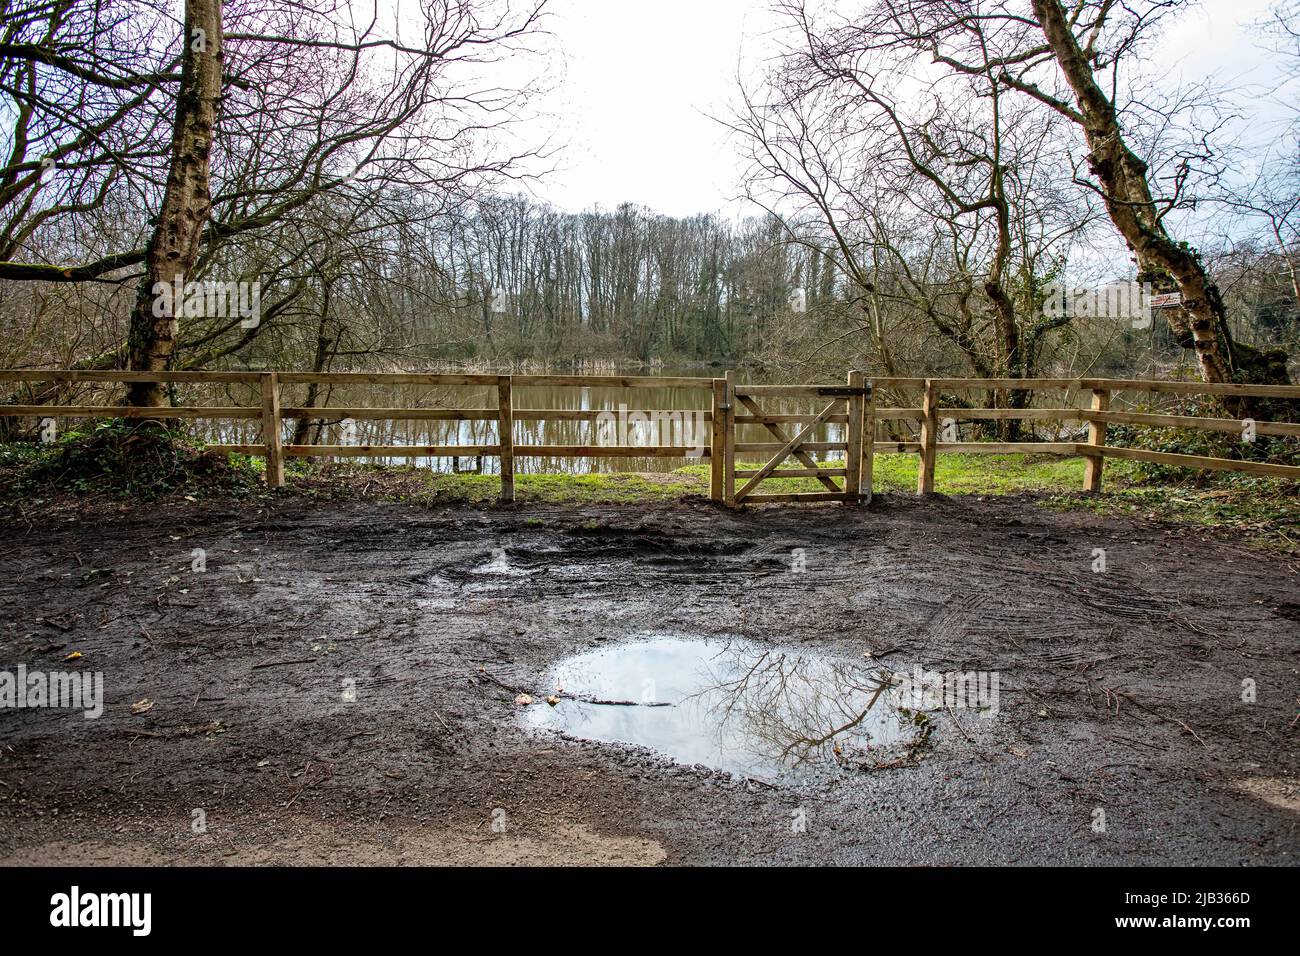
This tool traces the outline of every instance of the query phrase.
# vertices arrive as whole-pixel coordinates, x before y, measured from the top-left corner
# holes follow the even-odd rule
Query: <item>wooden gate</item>
[[[860,372],[850,372],[846,386],[736,386],[729,375],[715,390],[714,447],[721,445],[721,463],[715,459],[715,486],[720,484],[723,500],[730,505],[751,502],[870,501],[872,443],[864,443],[864,426],[873,391]],[[824,487],[821,492],[763,493],[755,491],[763,481],[773,478],[815,478]],[[791,414],[764,411],[759,402],[769,398],[801,398],[818,400],[819,411]],[[749,425],[762,426],[773,441],[738,442],[737,427]],[[827,424],[844,424],[844,441],[816,442],[812,439],[818,429]],[[843,467],[821,466],[815,457],[818,452],[844,451]],[[736,456],[756,453],[771,454],[760,467],[737,467]],[[802,467],[779,467],[791,457]]]

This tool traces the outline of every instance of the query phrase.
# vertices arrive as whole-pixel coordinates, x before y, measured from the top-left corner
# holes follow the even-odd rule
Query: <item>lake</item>
[[[668,445],[709,448],[710,423],[698,413],[709,411],[712,396],[708,389],[674,387],[648,388],[517,386],[514,390],[514,412],[532,409],[609,412],[606,421],[515,421],[514,445],[577,445],[589,444]],[[469,445],[496,444],[498,425],[493,421],[400,420],[328,422],[312,440],[318,444],[423,445]],[[498,400],[494,386],[434,386],[322,386],[316,405],[342,407],[495,408]],[[552,458],[518,457],[515,462],[516,473],[670,472],[685,465],[705,463],[707,458],[620,457],[616,458]],[[197,423],[195,433],[210,442],[241,444],[260,442],[260,424],[255,421]],[[602,366],[590,374],[720,377],[724,370],[695,366],[663,366],[650,370]],[[764,401],[764,411],[786,414],[821,410],[820,399],[775,398]],[[456,469],[452,458],[422,457],[367,460],[410,464],[448,472]],[[737,426],[738,442],[774,441],[762,426]],[[824,424],[810,440],[827,442],[844,441],[844,424]],[[282,406],[302,405],[306,398],[306,385],[283,387]],[[499,460],[486,455],[480,463],[463,457],[458,467],[472,471],[479,463],[484,473],[497,473]],[[202,401],[223,404],[253,404],[252,396],[207,396]],[[736,381],[751,384],[770,383],[760,376],[742,372]],[[737,455],[738,460],[754,460],[760,456]],[[792,436],[798,426],[782,425]],[[663,410],[681,414],[654,416]],[[286,442],[293,428],[286,423]],[[199,400],[186,394],[183,402]]]

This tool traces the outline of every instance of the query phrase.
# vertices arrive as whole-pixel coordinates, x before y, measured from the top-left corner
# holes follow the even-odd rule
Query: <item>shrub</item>
[[[237,493],[251,491],[259,485],[258,472],[249,460],[207,451],[187,435],[156,421],[111,419],[90,422],[78,430],[67,433],[50,446],[30,446],[28,451],[6,453],[14,468],[6,483],[20,494],[52,489],[151,500],[176,491],[206,489]]]
[[[1141,425],[1110,425],[1107,444],[1160,452],[1300,466],[1300,440],[1289,437],[1257,435],[1253,442],[1244,441],[1239,433],[1180,428],[1166,428]],[[1147,462],[1132,462],[1132,475],[1135,481],[1157,483],[1190,479],[1199,484],[1235,484],[1260,480],[1253,476],[1230,472],[1190,471],[1184,468]],[[1229,416],[1210,398],[1197,396],[1183,400],[1173,414],[1220,418]],[[1170,413],[1168,408],[1141,407],[1135,411]]]

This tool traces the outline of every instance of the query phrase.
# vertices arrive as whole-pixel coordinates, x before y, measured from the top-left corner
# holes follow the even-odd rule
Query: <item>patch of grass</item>
[[[1001,494],[1029,491],[1077,490],[1082,487],[1084,467],[1083,459],[1050,456],[957,454],[942,454],[936,459],[935,490],[945,494]],[[915,493],[919,459],[915,454],[879,454],[873,459],[873,488],[875,492]],[[781,478],[779,468],[775,476],[764,481],[760,486],[762,493],[803,493],[824,490],[815,478]],[[710,466],[691,465],[679,470],[673,474],[690,474],[703,482],[706,494]],[[843,460],[818,462],[822,467],[843,467]],[[756,462],[745,467],[758,467]]]
[[[938,454],[935,467],[935,491],[945,494],[1008,494],[1029,491],[1050,491],[1077,490],[1082,488],[1085,462],[1081,459],[1047,455],[997,454],[963,454]],[[919,456],[907,454],[875,455],[875,486],[882,491],[915,491]]]
[[[1125,514],[1141,509],[1141,503],[1171,493],[1171,500],[1190,501],[1197,495],[1197,489],[1187,484],[1133,487],[1139,478],[1129,461],[1107,461],[1105,496],[1081,496],[1085,462],[1080,458],[1010,454],[943,454],[937,458],[935,488],[942,494],[1000,495],[1029,492],[1046,493],[1054,506],[1105,509],[1110,501]],[[292,490],[324,497],[372,497],[428,503],[461,501],[492,502],[499,496],[499,476],[484,474],[437,474],[421,468],[331,462],[306,469],[291,479]],[[515,475],[517,501],[562,504],[628,504],[708,498],[709,465],[689,465],[665,474],[602,473],[582,475],[556,474]],[[1210,518],[1229,520],[1241,509],[1249,509],[1251,515],[1265,515],[1253,497],[1269,488],[1280,514],[1286,513],[1286,482],[1248,478],[1242,495],[1205,494],[1203,499],[1220,503],[1205,509]],[[917,455],[885,453],[874,458],[874,489],[878,492],[913,494],[916,486]],[[778,475],[762,483],[763,492],[797,493],[823,490],[814,478],[782,478]],[[842,467],[842,461],[823,461],[825,467]],[[1173,506],[1175,511],[1186,509],[1186,504]]]
[[[1137,462],[1107,460],[1102,495],[1082,495],[1084,460],[1044,455],[941,454],[936,461],[936,491],[952,495],[993,495],[1031,493],[1046,507],[1230,529],[1256,545],[1289,553],[1300,551],[1300,488],[1293,482],[1243,475],[1181,472],[1181,480],[1158,481]],[[53,445],[0,444],[0,498],[32,497],[53,489],[149,500],[171,492],[245,495],[264,494],[260,459],[203,454],[200,447],[167,430],[140,432],[140,423],[104,423],[69,434]],[[487,474],[442,474],[409,465],[292,461],[286,493],[324,500],[384,500],[426,505],[496,502],[500,492],[499,476]],[[667,474],[519,474],[515,476],[517,502],[574,505],[665,503],[708,499],[709,465],[689,465]],[[908,495],[915,492],[918,458],[910,454],[881,454],[874,458],[874,491]],[[781,477],[779,473],[760,487],[767,493],[803,493],[823,490],[814,478]],[[541,519],[529,518],[529,527],[542,527]],[[825,467],[842,467],[842,462],[824,461]]]
[[[418,467],[327,463],[301,472],[289,482],[293,491],[317,498],[370,498],[428,504],[448,502],[492,502],[499,498],[500,480],[498,475],[437,473]],[[558,474],[516,474],[515,495],[518,502],[558,504],[615,504],[676,501],[708,495],[708,470],[701,476],[679,472],[664,474],[601,473],[580,475]]]
[[[1025,493],[1046,493],[1038,501],[1057,510],[1080,510],[1121,517],[1136,517],[1227,529],[1243,534],[1250,544],[1287,553],[1300,552],[1300,489],[1294,482],[1229,473],[1193,473],[1170,470],[1182,480],[1157,481],[1141,463],[1108,459],[1104,471],[1104,494],[1091,496],[1082,493],[1085,464],[1083,458],[1045,455],[999,454],[941,454],[936,458],[935,491],[945,494],[999,495]],[[914,494],[919,461],[915,454],[884,454],[874,456],[874,492]],[[821,490],[814,478],[779,478],[764,482],[761,490],[784,493]],[[685,468],[707,482],[708,467],[692,466]],[[829,468],[843,463],[825,462]]]
[[[1146,473],[1125,476],[1121,467],[1112,474],[1112,466],[1131,464],[1107,461],[1104,490],[1100,495],[1054,495],[1043,499],[1042,505],[1059,510],[1086,511],[1102,515],[1164,521],[1230,530],[1243,536],[1249,545],[1286,554],[1300,553],[1300,490],[1293,482],[1232,474],[1233,481],[1207,486],[1192,478],[1164,484],[1152,484],[1152,479]]]
[[[552,503],[606,503],[665,502],[708,495],[707,475],[702,481],[676,472],[664,475],[646,474],[620,474],[601,473],[582,475],[515,475],[516,500]],[[499,489],[499,479],[491,479]]]

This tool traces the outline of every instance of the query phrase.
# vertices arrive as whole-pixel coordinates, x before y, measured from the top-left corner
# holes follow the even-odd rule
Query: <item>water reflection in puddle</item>
[[[738,774],[768,778],[805,774],[814,770],[876,762],[871,752],[914,738],[883,686],[881,672],[863,661],[798,654],[746,642],[661,638],[599,650],[564,660],[550,674],[556,687],[562,688],[561,701],[553,707],[541,702],[527,708],[523,718],[529,726],[561,731],[586,739],[623,742],[652,748],[683,764],[702,764]]]

